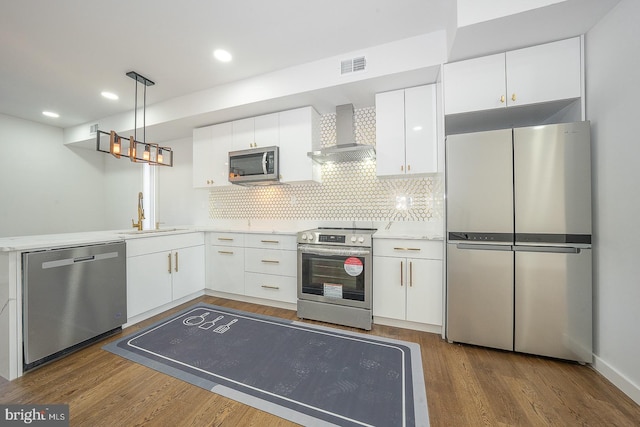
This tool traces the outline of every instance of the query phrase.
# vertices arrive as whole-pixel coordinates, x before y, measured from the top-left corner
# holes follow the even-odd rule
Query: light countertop
[[[146,230],[138,231],[133,229],[53,234],[41,235],[8,237],[0,238],[0,252],[25,251],[58,248],[96,244],[132,239],[198,232],[246,233],[265,234],[296,235],[300,230],[292,228],[288,229],[284,227],[273,228],[266,226],[240,226],[236,227],[224,226],[180,226],[166,228],[158,230]],[[414,239],[443,241],[443,235],[437,231],[423,229],[419,230],[395,229],[387,229],[380,227],[377,232],[373,235],[374,239]]]

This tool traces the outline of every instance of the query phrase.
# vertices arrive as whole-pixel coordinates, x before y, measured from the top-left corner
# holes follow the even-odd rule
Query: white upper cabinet
[[[193,184],[194,188],[200,188],[232,185],[228,180],[228,152],[232,150],[232,123],[229,122],[202,128],[194,129],[193,134]]]
[[[381,177],[432,173],[437,172],[438,158],[437,148],[436,105],[436,94],[435,85],[427,85],[407,89],[376,94],[376,141],[377,175]]]
[[[320,138],[319,115],[311,106],[298,109],[280,112],[280,174],[281,182],[289,183],[296,182],[321,182],[321,166],[308,157],[307,153],[316,149],[320,146]]]
[[[581,97],[581,48],[580,37],[560,41],[493,55],[457,62],[444,65],[444,93],[445,115],[535,104]]]
[[[512,51],[506,53],[507,75],[506,81],[508,106],[525,105],[563,99],[577,98],[581,97],[581,69],[580,38],[574,38],[558,42]]]
[[[444,65],[444,88],[445,114],[449,114],[502,108],[506,107],[505,83],[506,79],[505,60],[505,54],[503,53]]]
[[[233,132],[233,140],[232,147],[234,151],[239,150],[270,146],[279,146],[279,112],[265,115],[238,120],[232,122]]]
[[[429,85],[405,89],[405,144],[406,174],[416,174],[437,172],[438,161],[437,142],[436,109],[436,94],[435,85]]]
[[[206,188],[232,185],[228,179],[228,153],[232,151],[271,146],[279,146],[280,180],[285,183],[321,182],[321,166],[310,159],[306,154],[320,146],[320,116],[311,106],[270,114],[194,129],[193,134],[193,188]]]

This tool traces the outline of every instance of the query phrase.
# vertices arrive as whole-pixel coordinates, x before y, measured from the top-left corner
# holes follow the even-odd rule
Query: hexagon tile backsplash
[[[211,219],[271,219],[294,220],[347,220],[372,221],[441,221],[443,214],[443,177],[439,174],[417,178],[381,179],[376,178],[376,165],[374,161],[363,161],[322,165],[322,184],[280,185],[261,187],[244,187],[236,186],[213,188],[209,190],[209,211]],[[375,107],[355,109],[354,118],[356,143],[375,145]],[[320,122],[322,146],[335,145],[335,133],[336,114],[322,115]]]

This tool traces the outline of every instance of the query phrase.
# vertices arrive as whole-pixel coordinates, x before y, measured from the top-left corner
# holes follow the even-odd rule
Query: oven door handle
[[[368,248],[343,248],[327,247],[311,245],[306,245],[298,245],[298,251],[301,252],[316,255],[327,255],[350,256],[365,256],[371,254],[371,250]]]

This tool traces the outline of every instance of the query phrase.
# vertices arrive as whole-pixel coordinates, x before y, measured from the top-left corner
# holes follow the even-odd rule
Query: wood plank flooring
[[[438,335],[404,329],[375,325],[371,334],[420,343],[431,426],[640,426],[640,407],[590,367],[566,362],[457,344],[449,344]],[[0,379],[0,403],[37,404],[65,403],[70,405],[71,426],[291,426],[295,424],[160,373],[100,349],[108,341],[103,341],[33,371],[11,382]],[[170,311],[178,311],[197,301],[288,319],[298,319],[293,311],[205,296]],[[168,312],[127,329],[108,340],[115,340],[132,333],[166,316]]]

